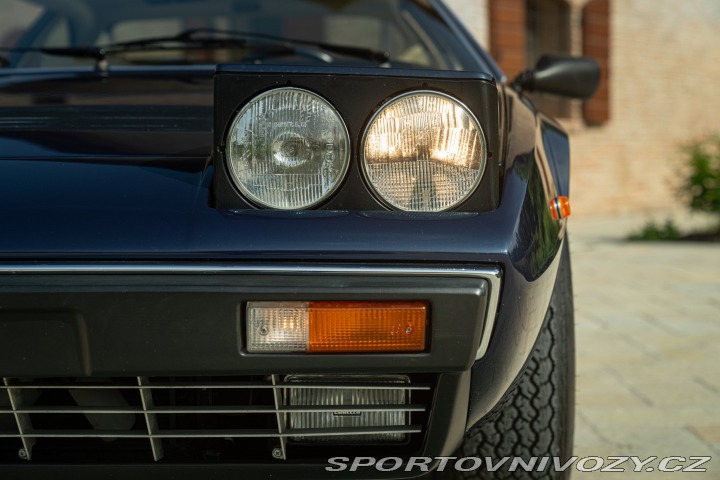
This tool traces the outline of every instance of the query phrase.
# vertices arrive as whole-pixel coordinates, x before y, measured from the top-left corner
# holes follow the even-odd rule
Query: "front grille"
[[[410,453],[420,448],[429,413],[434,380],[432,376],[390,376],[392,380],[360,376],[299,377],[271,375],[234,377],[140,377],[65,379],[26,379],[4,378],[0,387],[0,463],[31,461],[35,463],[103,463],[123,461],[141,462],[212,462],[269,461],[318,458],[326,460],[333,449],[352,448],[357,455],[358,438],[363,449],[386,452],[389,447],[399,453]],[[327,402],[328,395],[308,395],[311,389],[340,392],[340,398],[361,398],[351,392],[373,392],[360,402]],[[314,413],[324,418],[337,415],[339,422],[298,422]],[[369,418],[369,422],[347,421],[348,416]]]

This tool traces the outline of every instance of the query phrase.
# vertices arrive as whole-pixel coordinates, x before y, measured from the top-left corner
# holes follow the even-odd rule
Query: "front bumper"
[[[375,266],[191,265],[138,265],[119,264],[99,266],[39,265],[18,265],[1,267],[8,275],[0,275],[2,309],[0,317],[4,331],[0,338],[0,367],[5,377],[156,375],[219,375],[326,372],[362,373],[387,372],[389,367],[405,372],[455,372],[467,370],[487,349],[500,294],[500,272],[499,268],[462,265],[427,268],[407,266]],[[250,354],[243,347],[244,305],[249,301],[350,301],[423,300],[431,302],[429,351],[410,354],[315,355],[297,354]]]
[[[250,376],[279,378],[289,374],[402,374],[424,379],[432,385],[420,436],[409,454],[432,457],[450,453],[462,440],[469,406],[471,367],[487,350],[500,295],[501,271],[497,266],[453,265],[422,267],[407,265],[266,265],[124,264],[86,266],[21,264],[3,266],[0,278],[0,373],[7,382],[7,393],[22,379],[85,379],[89,381],[136,378],[140,384],[154,378]],[[244,348],[244,307],[247,301],[309,301],[313,300],[422,300],[430,302],[429,350],[421,353],[316,355],[298,354],[250,354]],[[267,463],[221,462],[190,466],[177,461],[142,462],[134,465],[70,465],[37,455],[29,462],[17,458],[18,449],[30,441],[46,441],[48,437],[33,438],[32,416],[10,401],[4,413],[16,417],[18,431],[0,433],[0,442],[5,448],[0,468],[3,478],[59,474],[63,472],[96,478],[103,472],[118,478],[135,476],[139,468],[150,468],[158,478],[178,478],[201,467],[234,475],[255,472],[258,478],[290,474],[295,478],[320,478],[333,475],[323,470],[327,460],[324,448],[306,450],[294,459],[291,447],[285,462],[268,458]],[[147,451],[163,441],[148,427]],[[412,477],[418,472],[399,473]]]

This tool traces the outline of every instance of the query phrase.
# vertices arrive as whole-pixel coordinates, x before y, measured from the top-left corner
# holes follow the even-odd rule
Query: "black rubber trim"
[[[295,373],[451,372],[468,370],[475,360],[485,320],[489,290],[488,281],[470,274],[450,277],[403,274],[382,275],[302,274],[255,273],[197,274],[40,274],[0,275],[0,305],[0,375],[13,377],[84,376],[162,375],[218,375],[265,374],[291,371]],[[428,351],[415,353],[317,355],[301,354],[249,354],[242,348],[245,305],[249,301],[313,301],[362,301],[418,300],[430,302],[430,334]],[[38,336],[48,336],[48,342],[38,342]],[[68,347],[57,350],[59,343]]]

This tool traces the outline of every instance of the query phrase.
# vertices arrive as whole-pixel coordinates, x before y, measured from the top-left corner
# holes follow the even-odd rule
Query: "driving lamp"
[[[382,427],[396,428],[410,425],[410,391],[402,387],[410,382],[409,377],[401,375],[368,376],[316,375],[290,375],[285,378],[285,383],[294,384],[294,388],[286,390],[286,403],[295,409],[320,406],[338,406],[330,411],[291,411],[288,416],[290,430],[341,429],[375,428],[377,432],[372,434],[358,435],[343,435],[339,441],[337,435],[319,436],[309,436],[299,435],[291,437],[295,442],[319,442],[328,441],[336,443],[398,442],[406,439],[406,433],[394,431],[383,431]],[[339,382],[345,385],[335,388],[313,388],[313,384],[325,384],[329,382]],[[361,386],[365,382],[384,384],[394,388],[380,388],[368,389]],[[307,384],[307,388],[299,387]],[[357,383],[357,387],[352,384]]]
[[[247,350],[252,353],[291,353],[295,352],[318,353],[413,352],[426,350],[427,302],[328,302],[249,302],[247,306]]]
[[[407,211],[436,212],[451,209],[462,203],[474,192],[481,180],[487,161],[486,139],[479,123],[472,113],[459,101],[447,95],[430,91],[420,91],[403,94],[391,100],[376,113],[366,129],[361,150],[363,168],[369,183],[380,199],[396,209]]]
[[[348,132],[342,118],[326,100],[309,91],[296,88],[276,88],[254,98],[241,109],[232,123],[226,139],[226,157],[231,178],[241,193],[253,202],[261,206],[279,209],[301,209],[313,206],[327,199],[340,184],[349,166],[350,156],[350,141]]]

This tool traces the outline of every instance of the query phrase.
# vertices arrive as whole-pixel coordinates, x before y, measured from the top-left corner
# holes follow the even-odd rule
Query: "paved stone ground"
[[[608,480],[619,478],[666,479],[720,479],[720,245],[677,242],[628,243],[622,240],[629,231],[639,228],[648,218],[641,216],[601,218],[571,218],[570,228],[575,294],[577,349],[577,398],[575,454],[581,457],[592,456],[634,455],[643,458],[651,456],[713,456],[706,473],[585,473],[574,472],[573,480],[598,477]],[[707,219],[679,215],[680,226],[706,224]]]

